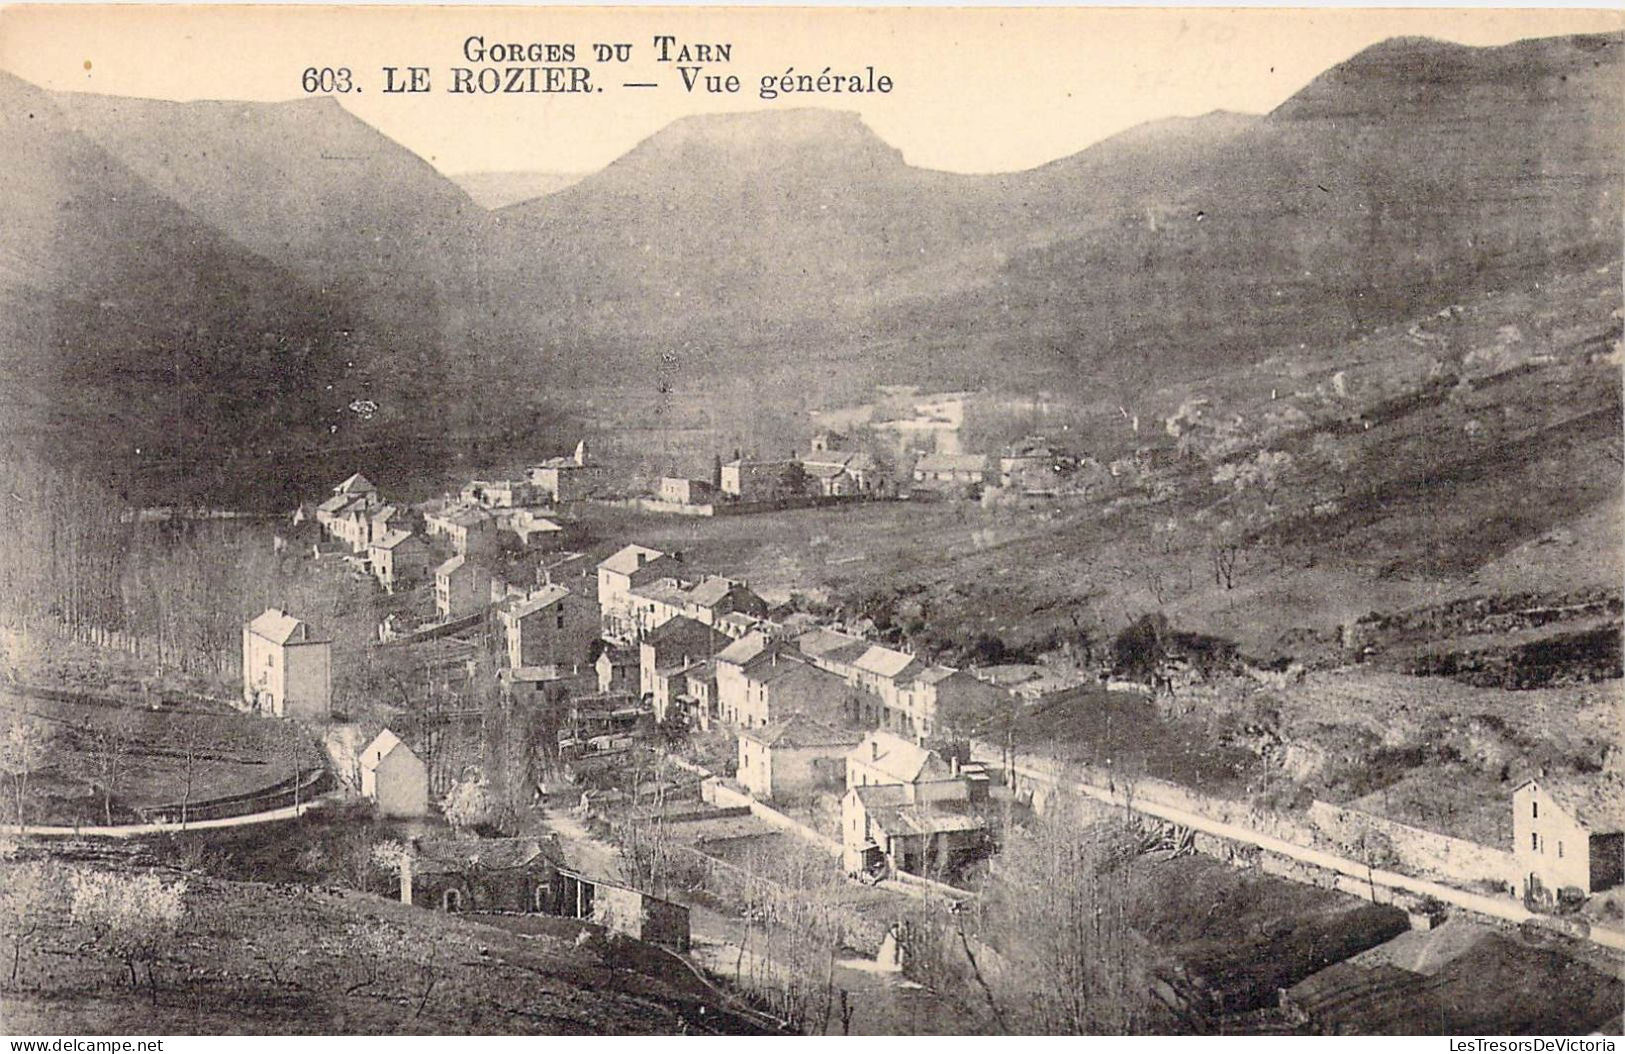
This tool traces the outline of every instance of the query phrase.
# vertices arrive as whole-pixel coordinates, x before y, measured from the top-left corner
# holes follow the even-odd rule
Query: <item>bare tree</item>
[[[103,723],[89,722],[78,730],[80,750],[75,756],[75,764],[80,774],[100,792],[105,822],[109,827],[114,824],[112,802],[119,795],[128,776],[128,766],[137,743],[139,719],[131,710],[123,709]]]
[[[10,779],[13,792],[16,824],[20,834],[26,822],[26,807],[29,779],[49,758],[51,733],[48,725],[17,712],[13,712],[5,727],[0,732],[0,771]]]

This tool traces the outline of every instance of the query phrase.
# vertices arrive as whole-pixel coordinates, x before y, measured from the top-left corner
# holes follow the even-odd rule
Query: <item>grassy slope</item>
[[[494,925],[404,906],[363,894],[192,878],[187,896],[188,918],[175,950],[157,969],[158,1005],[152,1006],[148,993],[124,987],[122,964],[86,939],[93,936],[50,912],[42,933],[26,946],[18,985],[0,995],[0,1015],[12,1033],[143,1034],[337,1033],[342,1034],[657,1034],[678,1032],[680,1017],[696,1032],[707,1019],[728,1032],[742,1028],[700,984],[629,943],[591,936],[578,946],[579,923],[544,919],[520,935]],[[416,1008],[427,982],[416,966],[396,959],[384,963],[378,982],[346,994],[346,989],[366,979],[366,956],[354,938],[355,927],[386,930],[433,956],[436,982],[420,1014]]]

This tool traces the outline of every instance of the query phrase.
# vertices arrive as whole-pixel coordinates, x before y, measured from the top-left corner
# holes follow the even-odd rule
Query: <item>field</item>
[[[662,957],[651,959],[633,942],[606,938],[595,928],[560,920],[543,920],[520,934],[468,918],[421,910],[360,893],[192,877],[186,878],[185,921],[156,964],[152,989],[127,987],[124,966],[57,902],[37,904],[38,931],[24,938],[17,977],[0,992],[0,1010],[7,1031],[19,1034],[570,1034],[585,1035],[755,1031],[720,1005],[716,995]],[[4,937],[8,954],[20,931],[14,917],[8,917]],[[0,884],[19,880],[18,864],[0,865]],[[66,881],[43,898],[67,898]]]
[[[208,708],[202,703],[153,707],[95,697],[47,698],[0,689],[0,722],[20,718],[42,731],[42,761],[28,774],[23,809],[27,822],[58,825],[142,822],[152,810],[184,803],[198,810],[212,802],[255,795],[325,767],[325,758],[309,736],[287,722],[245,715],[225,707]],[[17,785],[7,786],[0,814],[15,823]],[[229,811],[252,811],[251,804]]]

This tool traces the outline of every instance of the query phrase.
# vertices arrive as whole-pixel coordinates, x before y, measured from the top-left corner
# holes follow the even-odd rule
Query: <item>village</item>
[[[1535,926],[1606,956],[1620,951],[1621,817],[1607,779],[1526,778],[1506,802],[1512,846],[1480,845],[1318,801],[1303,824],[1165,778],[1128,756],[1062,763],[1043,747],[1042,713],[1109,715],[1201,681],[1199,653],[1167,654],[1151,668],[1126,669],[1122,660],[954,667],[878,641],[874,624],[769,602],[744,579],[632,539],[598,545],[602,558],[571,549],[583,507],[610,490],[585,441],[514,479],[472,479],[454,495],[417,504],[393,501],[359,472],[335,485],[326,500],[295,510],[275,532],[276,553],[396,600],[370,647],[398,671],[399,698],[352,713],[335,709],[334,646],[314,613],[270,607],[242,626],[240,709],[299,729],[326,757],[321,772],[258,804],[300,811],[361,802],[399,838],[390,868],[401,903],[451,913],[554,916],[584,920],[687,957],[785,1019],[805,1024],[807,989],[819,987],[803,959],[750,949],[760,882],[784,884],[785,857],[848,917],[840,944],[843,1004],[877,977],[903,977],[925,952],[920,917],[976,899],[1010,841],[1066,813],[1129,824],[1161,852],[1349,896],[1390,911],[1336,958],[1303,965],[1305,992],[1242,998],[1247,1013],[1303,1014],[1327,965],[1354,972],[1354,990],[1386,991],[1351,964],[1456,915],[1478,926]],[[714,480],[663,478],[657,504],[762,503],[792,514],[802,499],[961,500],[1035,472],[1055,476],[1056,452],[1035,440],[994,460],[926,453],[899,482],[825,432],[802,460],[718,460]],[[177,830],[231,812],[197,805],[145,814],[158,829]],[[1179,983],[1163,999],[1184,1015],[1210,998]],[[770,914],[757,940],[790,939]],[[981,937],[984,959],[998,959],[998,939]],[[1346,1011],[1341,987],[1324,1010]]]

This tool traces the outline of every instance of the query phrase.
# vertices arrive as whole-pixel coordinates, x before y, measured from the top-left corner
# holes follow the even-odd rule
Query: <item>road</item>
[[[1302,846],[1242,826],[1219,821],[1197,813],[1082,782],[1069,784],[1072,791],[1110,804],[1238,842],[1250,844],[1294,860],[1331,870],[1369,885],[1429,897],[1486,916],[1518,924],[1536,919],[1537,915],[1510,898],[1477,894],[1440,883],[1380,869],[1324,851]],[[1625,951],[1625,932],[1592,925],[1589,940],[1603,947]],[[1054,787],[1052,775],[1017,761],[1013,767],[1018,775]],[[983,750],[981,760],[997,763],[997,753]]]
[[[19,828],[14,825],[4,826],[0,831],[34,837],[103,837],[124,838],[246,826],[293,819],[326,802],[326,797],[319,797],[293,806],[217,819],[190,821],[186,823],[155,823],[103,826],[67,826],[25,825]]]

